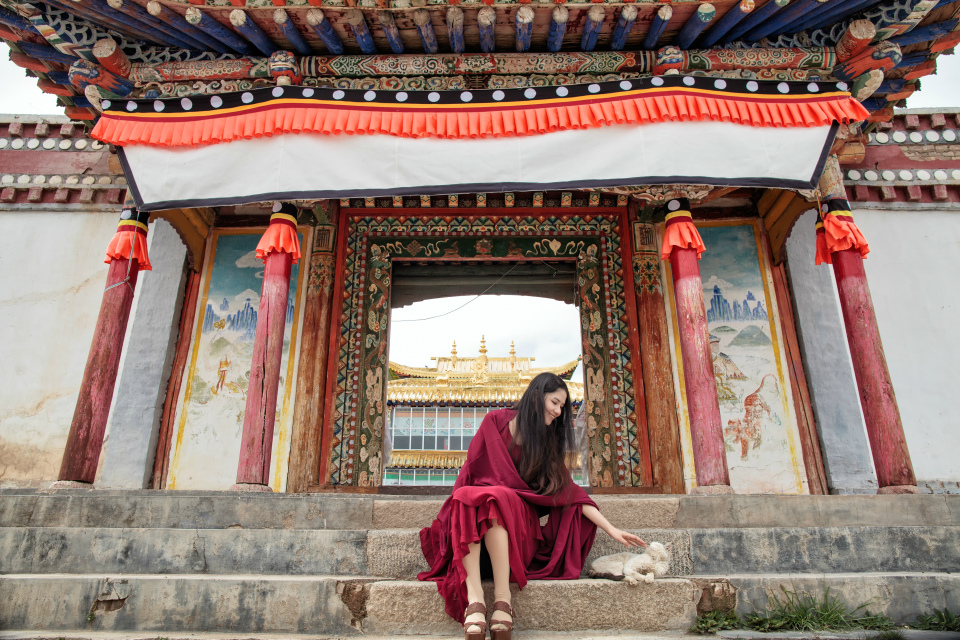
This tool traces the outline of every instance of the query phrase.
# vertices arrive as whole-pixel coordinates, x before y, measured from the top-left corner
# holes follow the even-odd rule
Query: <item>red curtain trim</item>
[[[295,227],[285,222],[276,222],[269,225],[260,240],[256,249],[256,257],[262,260],[266,259],[267,254],[273,251],[291,253],[293,258],[293,264],[297,264],[301,256],[300,244]]]
[[[133,250],[132,257],[137,259],[139,271],[149,271],[153,269],[149,259],[146,234],[137,231],[135,227],[128,226],[118,230],[109,243],[104,262],[109,263],[114,259],[126,259],[131,257],[131,243],[133,243]]]
[[[823,226],[826,248],[830,253],[853,248],[858,250],[863,258],[869,253],[869,247],[864,236],[850,216],[827,214],[823,221]]]
[[[815,263],[816,265],[825,264],[832,264],[832,257],[827,248],[825,233],[822,226],[822,223],[818,222],[816,232],[816,242]]]
[[[672,222],[665,227],[662,246],[661,258],[666,261],[669,260],[674,248],[688,249],[693,248],[697,250],[698,259],[705,249],[702,239],[695,226],[691,221],[685,220]]]
[[[796,101],[781,99],[736,99],[722,96],[677,93],[644,97],[640,96],[583,104],[536,106],[494,110],[463,110],[380,108],[354,108],[347,106],[268,104],[227,114],[179,115],[175,118],[104,112],[92,132],[93,138],[115,145],[144,144],[158,146],[195,146],[292,133],[347,134],[383,134],[403,137],[472,138],[535,135],[561,130],[590,128],[620,124],[641,124],[684,121],[713,121],[760,127],[811,127],[865,120],[870,115],[859,102],[846,94]]]

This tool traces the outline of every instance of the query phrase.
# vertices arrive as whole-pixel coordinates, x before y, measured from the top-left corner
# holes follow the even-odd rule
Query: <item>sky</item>
[[[457,342],[458,356],[469,357],[478,355],[481,336],[486,336],[489,357],[506,357],[512,340],[516,343],[517,356],[533,356],[537,367],[557,366],[575,358],[581,353],[577,310],[574,306],[551,300],[491,295],[474,300],[460,310],[450,313],[472,298],[447,298],[426,301],[395,310],[392,315],[390,360],[410,366],[431,366],[430,357],[448,356],[453,340]],[[21,114],[63,115],[62,109],[56,106],[56,97],[40,92],[35,78],[27,78],[24,71],[0,54],[0,113]],[[960,107],[960,55],[941,55],[938,60],[938,74],[921,78],[921,89],[907,100],[908,108]],[[447,313],[444,317],[427,321],[419,319]],[[573,379],[581,382],[582,376],[579,369]]]

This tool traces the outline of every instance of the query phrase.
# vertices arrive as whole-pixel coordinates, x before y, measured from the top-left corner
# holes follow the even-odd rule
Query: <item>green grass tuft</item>
[[[933,615],[919,615],[916,623],[912,626],[917,629],[927,630],[960,632],[960,617],[954,615],[945,607],[942,611],[935,609]]]
[[[905,634],[903,630],[899,629],[891,629],[882,631],[872,636],[868,636],[865,640],[905,640]]]
[[[734,611],[711,611],[697,617],[696,623],[688,631],[701,635],[714,634],[721,630],[736,629],[741,627],[740,620]]]
[[[753,612],[746,617],[745,624],[748,628],[762,632],[783,631],[797,631],[804,632],[830,629],[837,630],[857,629],[884,630],[893,628],[892,620],[885,616],[872,614],[865,608],[869,603],[862,604],[851,610],[836,595],[831,595],[829,587],[825,586],[822,595],[818,596],[781,587],[782,596],[772,595],[768,609],[765,613]]]

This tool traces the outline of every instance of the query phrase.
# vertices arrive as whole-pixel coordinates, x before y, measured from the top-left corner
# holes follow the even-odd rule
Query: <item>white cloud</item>
[[[239,268],[258,268],[262,269],[264,264],[261,260],[257,258],[255,250],[253,250],[244,255],[236,261],[236,266]]]
[[[735,289],[734,285],[714,275],[708,280],[702,283],[704,291],[708,291],[712,295],[713,286],[719,286],[721,290],[724,294],[727,294]]]
[[[247,289],[233,298],[231,302],[231,314],[243,309],[246,302],[249,298],[251,305],[255,310],[259,308],[260,297],[259,293],[254,291],[251,289]]]

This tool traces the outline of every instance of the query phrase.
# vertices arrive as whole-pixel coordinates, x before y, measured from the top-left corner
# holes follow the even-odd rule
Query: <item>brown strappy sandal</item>
[[[487,623],[484,620],[475,622],[464,622],[463,627],[465,636],[465,640],[485,640]],[[468,605],[464,613],[464,620],[468,616],[477,613],[482,613],[485,617],[487,610],[484,602],[473,602]],[[470,632],[468,627],[480,627],[480,631]]]
[[[491,619],[491,640],[511,640],[512,636],[513,620],[507,621],[505,620]],[[512,605],[504,601],[496,601],[493,606],[493,611],[501,611],[513,617]],[[492,628],[497,625],[502,625],[505,629],[498,629]]]

